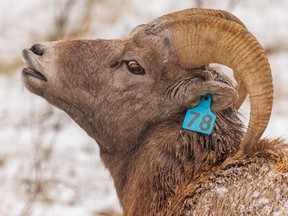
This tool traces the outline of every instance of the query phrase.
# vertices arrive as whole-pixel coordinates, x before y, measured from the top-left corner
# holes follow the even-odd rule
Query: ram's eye
[[[137,61],[133,60],[129,61],[127,61],[126,64],[128,69],[131,73],[139,75],[143,75],[145,74],[145,70],[139,65]]]

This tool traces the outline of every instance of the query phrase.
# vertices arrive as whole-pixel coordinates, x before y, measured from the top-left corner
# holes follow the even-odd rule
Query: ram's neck
[[[169,208],[169,206],[185,184],[189,184],[202,173],[209,170],[213,167],[218,166],[230,155],[239,149],[240,142],[243,134],[242,130],[243,126],[241,122],[238,118],[234,109],[228,109],[217,116],[217,121],[212,135],[205,135],[191,132],[181,129],[179,122],[172,120],[154,125],[147,133],[149,134],[137,149],[125,155],[118,154],[108,160],[104,160],[113,177],[118,195],[124,211],[125,215],[147,215],[146,210],[153,211],[156,215],[161,208],[161,214],[166,213],[162,211]]]

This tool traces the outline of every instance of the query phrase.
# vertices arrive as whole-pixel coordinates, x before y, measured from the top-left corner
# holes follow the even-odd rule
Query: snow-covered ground
[[[113,184],[109,174],[100,161],[98,145],[64,113],[54,108],[41,98],[31,94],[23,87],[20,76],[21,66],[10,72],[0,71],[0,215],[6,216],[31,215],[35,216],[96,215],[99,210],[108,209],[120,210]],[[44,38],[50,32],[53,26],[52,18],[58,9],[57,4],[61,1],[33,0],[10,0],[0,0],[0,64],[13,61],[21,58],[21,50]],[[95,22],[91,22],[90,30],[82,37],[91,38],[114,38],[126,35],[135,25],[147,22],[165,13],[195,6],[197,1],[153,0],[124,0],[120,3],[112,0],[108,0],[97,3],[94,9]],[[240,18],[265,47],[288,45],[288,1],[282,0],[277,1],[269,0],[239,1],[211,0],[206,2],[203,6],[213,8],[228,9]],[[288,82],[288,50],[268,56],[270,61],[274,76],[275,92],[275,101],[273,113],[265,136],[288,138],[288,90],[287,86]],[[245,103],[242,108],[244,122],[248,121],[249,104]],[[77,8],[81,9],[81,2]],[[117,16],[113,13],[117,12]]]

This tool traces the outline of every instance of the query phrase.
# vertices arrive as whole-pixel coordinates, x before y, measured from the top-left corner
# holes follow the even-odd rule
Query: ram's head
[[[190,9],[163,16],[150,23],[136,27],[128,37],[122,40],[84,40],[49,42],[37,44],[23,51],[23,56],[27,64],[27,68],[23,69],[23,79],[26,86],[30,91],[43,97],[48,101],[66,112],[91,136],[96,139],[102,151],[112,152],[116,150],[124,151],[135,146],[125,146],[125,143],[136,143],[139,136],[145,134],[145,129],[150,125],[168,118],[172,118],[176,113],[182,113],[188,108],[195,106],[199,101],[200,96],[209,93],[213,96],[212,108],[215,112],[220,111],[235,102],[237,108],[241,105],[248,91],[251,104],[251,110],[249,126],[242,144],[243,151],[248,152],[261,136],[265,129],[271,113],[273,88],[269,64],[264,51],[255,38],[236,17],[224,11],[203,9]],[[239,96],[237,100],[237,92],[229,85],[218,81],[208,72],[197,72],[196,68],[211,63],[219,63],[228,66],[234,70],[234,75],[238,84],[237,89]]]

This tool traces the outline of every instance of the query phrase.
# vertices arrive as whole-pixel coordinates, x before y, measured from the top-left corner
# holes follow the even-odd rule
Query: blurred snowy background
[[[100,160],[97,144],[91,139],[64,113],[54,108],[40,98],[30,94],[23,86],[21,82],[21,69],[24,65],[21,60],[21,49],[29,47],[38,41],[83,38],[116,38],[123,37],[129,33],[132,28],[139,24],[148,22],[159,16],[169,12],[192,7],[218,8],[230,11],[240,18],[265,48],[268,53],[274,77],[275,93],[275,100],[273,114],[265,136],[288,138],[288,72],[288,0],[282,0],[204,0],[123,0],[119,1],[107,0],[0,0],[0,7],[0,216],[7,216],[82,216],[99,215],[99,211],[108,210],[121,211],[116,196],[111,179]],[[248,120],[249,104],[246,102],[241,109],[244,121]]]

